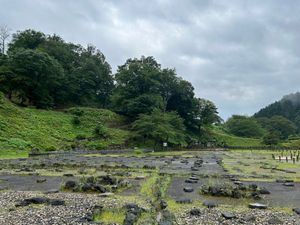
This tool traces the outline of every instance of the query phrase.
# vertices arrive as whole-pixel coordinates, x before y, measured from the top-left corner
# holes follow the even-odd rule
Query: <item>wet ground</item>
[[[200,200],[213,199],[209,197],[201,195],[199,191],[202,185],[213,183],[232,182],[227,178],[230,174],[224,170],[221,162],[224,155],[223,151],[207,151],[205,152],[187,152],[180,155],[163,155],[159,156],[151,155],[147,156],[111,155],[87,155],[71,154],[23,159],[3,160],[0,161],[0,190],[4,189],[20,191],[45,191],[51,189],[59,189],[66,180],[79,180],[80,175],[79,170],[85,168],[96,168],[97,171],[109,173],[115,170],[129,170],[148,175],[146,170],[157,170],[162,173],[172,176],[170,184],[167,190],[167,197],[177,200],[183,198],[187,198],[193,200]],[[255,183],[260,187],[264,187],[270,191],[271,195],[264,195],[260,202],[266,203],[271,206],[290,207],[299,207],[300,197],[300,184],[296,182],[294,187],[287,187],[280,183],[272,182],[249,182]],[[133,195],[137,192],[139,192],[142,181],[138,182],[131,177],[132,184],[130,188],[122,191],[120,195]],[[235,200],[223,198],[213,198],[221,203],[234,205],[244,203],[239,200]],[[52,176],[36,175],[28,175],[40,170],[48,170],[53,172]],[[188,183],[184,182],[192,175],[199,178],[198,183]],[[66,177],[62,174],[71,168],[74,173],[74,177]],[[193,188],[192,192],[183,191],[185,187]],[[56,168],[60,168],[60,174],[55,173]],[[46,182],[36,182],[45,178]]]

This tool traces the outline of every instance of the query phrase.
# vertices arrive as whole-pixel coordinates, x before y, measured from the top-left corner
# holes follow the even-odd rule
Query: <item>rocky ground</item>
[[[0,161],[0,225],[17,225],[104,224],[93,220],[93,212],[100,209],[99,215],[103,216],[107,212],[119,213],[120,208],[125,216],[121,221],[130,220],[135,222],[121,224],[149,225],[156,224],[161,225],[226,224],[230,225],[245,224],[254,225],[283,224],[300,225],[300,216],[290,210],[297,207],[299,215],[300,186],[298,182],[289,181],[288,186],[281,182],[255,182],[255,191],[253,187],[253,182],[240,182],[239,176],[231,174],[223,168],[222,160],[223,152],[197,152],[192,155],[154,156],[94,156],[72,155],[22,159]],[[247,208],[247,204],[257,202],[264,204],[267,209],[260,210]],[[212,202],[218,207],[209,209],[202,205],[203,202]],[[75,188],[66,188],[69,181],[76,183]],[[103,192],[114,192],[111,197],[103,197]],[[237,197],[237,193],[251,195],[252,197],[247,196]],[[235,193],[234,197],[225,195],[229,193]],[[48,189],[52,189],[51,193],[44,194]],[[281,212],[275,211],[276,207],[280,207]],[[117,214],[109,214],[110,219]],[[260,196],[252,195],[259,192]],[[104,188],[94,189],[100,186]],[[143,218],[147,213],[147,219]],[[158,223],[152,222],[158,219]]]
[[[87,195],[78,193],[58,193],[43,195],[46,198],[65,200],[65,205],[60,205],[36,204],[16,207],[16,204],[20,203],[21,200],[39,196],[43,194],[36,192],[15,192],[0,192],[0,225],[60,225],[64,224],[73,225],[97,224],[94,222],[89,221],[89,216],[96,205],[105,205],[105,207],[115,207],[118,205],[126,203],[118,199],[114,198],[101,198],[97,195],[91,194]],[[275,212],[271,210],[249,210],[237,213],[225,213],[221,209],[215,208],[213,209],[197,208],[196,209],[188,210],[178,215],[176,224],[196,225],[213,225],[228,224],[232,225],[236,224],[261,225],[275,224],[300,225],[300,218],[297,214],[292,215],[280,212]]]

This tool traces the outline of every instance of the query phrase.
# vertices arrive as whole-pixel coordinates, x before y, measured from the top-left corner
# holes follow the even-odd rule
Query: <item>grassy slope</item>
[[[80,125],[73,125],[72,121],[74,117],[70,112],[60,112],[56,111],[40,110],[29,108],[21,108],[11,103],[0,92],[0,156],[4,154],[4,150],[9,155],[10,150],[26,151],[34,147],[40,148],[42,150],[51,149],[69,149],[73,146],[78,145],[80,146],[98,149],[105,148],[111,145],[116,145],[124,143],[128,134],[128,131],[122,129],[116,128],[122,126],[122,118],[116,114],[108,110],[103,109],[85,108],[79,108],[85,112],[80,118]],[[97,124],[102,124],[109,137],[106,139],[100,139],[95,137],[94,130]],[[86,139],[79,141],[75,139],[79,136],[86,137]]]
[[[214,126],[212,132],[217,139],[218,141],[222,141],[226,143],[229,146],[248,147],[246,146],[262,146],[261,141],[260,139],[252,138],[247,138],[239,137],[226,133],[221,127],[215,126]]]

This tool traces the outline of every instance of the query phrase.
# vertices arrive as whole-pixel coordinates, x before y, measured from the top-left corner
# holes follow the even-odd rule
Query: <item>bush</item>
[[[134,154],[139,155],[143,154],[144,152],[141,150],[134,150]]]
[[[82,134],[78,134],[76,137],[77,140],[82,140],[87,139],[86,135]]]
[[[99,124],[99,125],[95,127],[94,132],[96,135],[97,136],[101,138],[107,138],[108,136],[106,131],[103,125],[101,124]]]
[[[45,151],[56,151],[57,150],[56,147],[52,146],[48,146],[50,147],[47,147],[46,146]]]
[[[83,115],[84,113],[85,112],[81,109],[77,108],[73,108],[69,110],[70,113],[74,115],[79,117]]]
[[[75,125],[80,125],[81,122],[79,117],[77,116],[75,116],[72,121],[72,124]]]

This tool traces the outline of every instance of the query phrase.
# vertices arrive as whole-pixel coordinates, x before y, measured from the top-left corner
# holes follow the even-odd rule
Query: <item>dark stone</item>
[[[198,181],[196,180],[191,180],[187,179],[186,181],[185,179],[185,183],[198,183]]]
[[[46,194],[59,193],[59,190],[57,189],[52,189],[48,190],[45,192],[44,193]]]
[[[36,182],[39,183],[43,183],[47,181],[45,178],[40,178],[42,179],[37,179]]]
[[[49,200],[48,198],[42,197],[35,197],[31,198],[25,199],[14,205],[17,207],[20,207],[27,206],[31,204],[43,204],[48,202]]]
[[[249,189],[254,190],[254,191],[257,190],[258,186],[255,184],[250,184],[249,187]]]
[[[95,181],[94,177],[90,176],[92,177],[89,177],[86,179],[86,183],[94,183],[94,179]]]
[[[167,208],[168,205],[166,201],[162,200],[160,202],[160,207],[162,210]]]
[[[234,214],[226,212],[225,212],[221,214],[223,215],[222,216],[226,219],[233,219],[237,217],[234,215]]]
[[[267,209],[268,207],[269,206],[259,203],[250,203],[249,206],[249,208],[254,209]]]
[[[102,183],[110,185],[116,185],[117,183],[117,178],[114,177],[109,175],[105,175],[107,176],[103,176],[102,179]]]
[[[259,190],[259,194],[264,194],[262,195],[270,194],[270,191],[265,188],[263,188]]]
[[[183,188],[184,192],[193,192],[195,190],[191,187],[185,187]]]
[[[296,214],[300,215],[300,208],[294,208],[293,210]]]
[[[132,225],[137,221],[138,217],[136,214],[129,212],[127,213],[126,214],[126,215],[123,225]]]
[[[90,183],[86,183],[82,185],[84,186],[81,187],[81,189],[83,192],[88,192],[93,190],[93,185]]]
[[[294,187],[295,185],[295,184],[291,182],[287,182],[282,185],[289,187]]]
[[[68,180],[70,181],[66,181],[65,186],[66,189],[73,189],[77,186],[77,182],[76,181]]]
[[[49,201],[49,205],[56,206],[65,205],[65,201],[64,200],[56,199],[50,199]]]
[[[190,210],[190,215],[195,216],[200,216],[201,214],[201,210],[196,208]]]
[[[238,190],[233,190],[231,194],[231,197],[236,198],[238,199],[242,197],[242,193]]]
[[[192,176],[188,179],[191,180],[198,181],[200,179],[198,177]]]
[[[93,186],[94,190],[98,192],[103,193],[107,192],[107,190],[104,186],[97,184]]]
[[[179,198],[181,199],[177,199],[176,202],[182,204],[187,204],[192,203],[192,200],[188,198]]]
[[[67,174],[63,174],[63,176],[69,177],[73,177],[74,175],[70,173],[65,173]]]
[[[214,208],[218,206],[218,204],[216,202],[207,200],[205,201],[204,201],[203,205],[207,207],[208,208]]]

